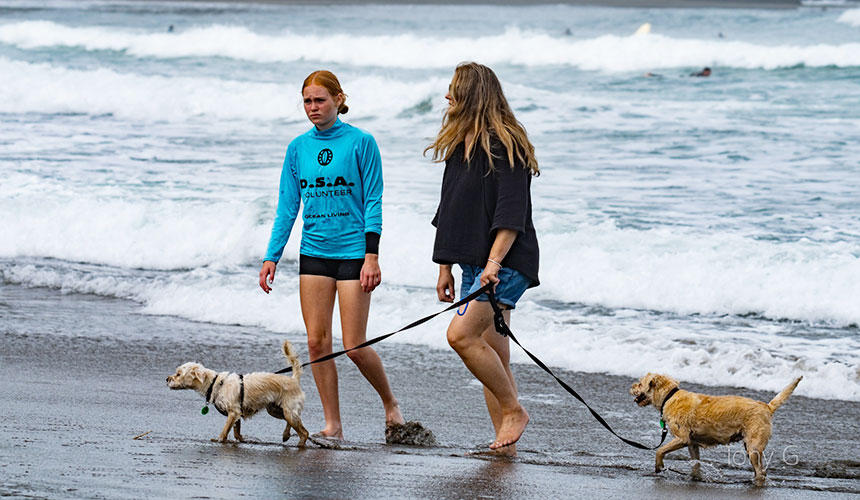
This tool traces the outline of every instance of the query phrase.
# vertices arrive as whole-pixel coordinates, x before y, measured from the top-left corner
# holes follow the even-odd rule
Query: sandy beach
[[[703,451],[703,479],[691,481],[686,452],[669,455],[665,473],[653,475],[653,454],[628,447],[603,430],[579,403],[565,394],[537,366],[515,365],[521,397],[533,418],[513,460],[473,455],[493,437],[479,389],[453,352],[399,344],[380,344],[378,349],[407,419],[421,421],[436,434],[440,446],[429,448],[384,445],[382,410],[373,392],[349,361],[339,360],[341,396],[347,442],[339,449],[297,448],[295,436],[286,445],[280,444],[281,423],[263,414],[245,423],[242,430],[252,443],[210,443],[224,422],[216,412],[201,416],[202,398],[191,391],[168,391],[164,379],[179,363],[194,359],[214,368],[245,372],[280,368],[279,336],[253,336],[248,328],[197,323],[170,317],[140,315],[131,301],[4,285],[0,289],[0,373],[6,382],[0,386],[4,417],[0,429],[0,496],[22,498],[570,498],[589,492],[605,498],[709,498],[713,497],[802,498],[848,497],[860,493],[860,462],[857,455],[860,403],[793,397],[776,415],[767,487],[752,487],[752,473],[739,444]],[[563,376],[624,435],[649,443],[657,443],[656,411],[635,407],[626,392],[632,379],[562,371]],[[321,410],[309,369],[301,381],[308,398],[303,420],[311,432],[321,428]],[[713,393],[736,393],[767,400],[773,395],[746,390],[684,386]],[[306,358],[306,345],[294,338],[301,357]],[[440,336],[446,321],[438,317]]]

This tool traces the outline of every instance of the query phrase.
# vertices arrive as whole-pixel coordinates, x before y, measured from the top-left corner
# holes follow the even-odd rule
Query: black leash
[[[327,361],[352,351],[360,349],[374,344],[403,331],[416,327],[443,313],[459,307],[469,302],[492,288],[492,283],[488,283],[468,296],[440,311],[415,321],[394,332],[379,336],[369,340],[352,348],[332,353],[308,362],[302,363],[302,367]],[[273,372],[277,374],[292,372],[292,366]]]
[[[585,405],[595,419],[607,429],[612,434],[628,445],[645,450],[652,450],[657,448],[662,445],[668,432],[662,420],[662,410],[661,413],[661,420],[662,434],[660,443],[653,447],[649,447],[635,441],[627,439],[617,434],[599,414],[593,409],[587,403],[575,390],[553,373],[551,369],[529,351],[520,344],[505,322],[501,309],[496,301],[492,287],[487,292],[489,296],[491,305],[494,311],[494,322],[497,332],[502,335],[508,337],[526,353],[532,360],[536,364],[550,375],[569,393]]]
[[[660,442],[653,448],[625,438],[617,434],[599,414],[593,409],[588,404],[578,393],[556,375],[539,359],[521,345],[504,321],[501,309],[496,301],[493,289],[493,283],[488,283],[468,296],[440,311],[415,321],[398,330],[369,340],[352,348],[332,353],[308,362],[302,363],[302,367],[327,361],[353,351],[369,346],[386,339],[396,334],[420,325],[439,315],[456,308],[471,301],[484,293],[489,294],[489,301],[494,311],[494,322],[496,330],[499,334],[508,337],[524,351],[536,364],[550,375],[570,394],[584,404],[598,422],[602,424],[607,430],[628,445],[641,449],[650,450],[658,448],[665,440],[668,430],[662,423],[662,413],[661,418],[662,435]],[[293,367],[288,367],[274,372],[278,374],[291,372]]]

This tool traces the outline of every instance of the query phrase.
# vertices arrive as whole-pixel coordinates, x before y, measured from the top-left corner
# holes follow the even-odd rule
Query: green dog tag
[[[201,414],[204,415],[208,414],[209,410],[208,405],[205,405],[201,410]]]
[[[659,426],[661,429],[665,429],[665,422],[661,419],[659,422]]]

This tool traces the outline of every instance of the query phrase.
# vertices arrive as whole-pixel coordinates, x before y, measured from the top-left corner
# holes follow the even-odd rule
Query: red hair
[[[302,87],[302,92],[310,85],[318,85],[324,87],[334,99],[339,95],[343,95],[343,102],[338,106],[338,114],[346,114],[349,108],[345,103],[346,95],[343,91],[337,78],[332,72],[325,70],[319,70],[311,73],[304,81]]]

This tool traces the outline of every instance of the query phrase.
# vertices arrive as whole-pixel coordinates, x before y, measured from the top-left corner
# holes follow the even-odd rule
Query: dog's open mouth
[[[647,397],[644,393],[637,395],[635,399],[634,400],[638,405],[642,406],[644,403]]]

